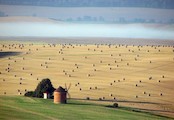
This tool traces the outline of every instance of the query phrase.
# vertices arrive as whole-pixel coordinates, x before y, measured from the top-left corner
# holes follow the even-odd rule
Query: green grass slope
[[[135,112],[127,110],[123,108],[116,109],[107,107],[103,105],[98,105],[91,103],[81,102],[73,100],[68,101],[68,104],[55,104],[54,105],[53,100],[48,100],[33,98],[24,97],[10,96],[0,96],[0,119],[7,119],[5,120],[11,119],[16,120],[25,119],[40,120],[38,119],[47,120],[79,120],[77,119],[82,120],[82,119],[89,120],[106,120],[106,119],[110,120],[114,119],[125,120],[134,120],[138,119],[143,120],[147,119],[150,120],[159,120],[170,119],[168,118],[153,115],[146,113]]]

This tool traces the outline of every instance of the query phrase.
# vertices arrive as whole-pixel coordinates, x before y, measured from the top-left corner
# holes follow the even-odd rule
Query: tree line
[[[174,9],[174,0],[0,0],[0,5],[4,4],[7,5],[26,5],[39,6],[43,6],[60,7],[137,7],[154,8],[170,9]]]

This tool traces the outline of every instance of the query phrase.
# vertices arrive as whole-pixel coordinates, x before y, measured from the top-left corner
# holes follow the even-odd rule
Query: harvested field
[[[27,91],[34,90],[40,80],[44,78],[50,78],[54,87],[63,86],[71,83],[71,87],[69,91],[72,99],[85,100],[98,103],[107,104],[117,101],[122,106],[137,108],[143,111],[149,111],[158,114],[174,117],[174,104],[173,100],[174,98],[173,94],[174,74],[173,76],[174,68],[174,47],[169,45],[121,45],[117,44],[113,45],[103,44],[58,44],[34,43],[5,42],[0,43],[0,52],[1,56],[0,60],[1,64],[0,71],[0,95],[23,95]],[[2,56],[3,52],[20,53],[12,56]]]

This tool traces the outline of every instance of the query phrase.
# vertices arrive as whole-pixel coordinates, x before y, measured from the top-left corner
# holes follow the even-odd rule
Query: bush
[[[118,103],[114,103],[113,106],[114,108],[118,108]]]
[[[51,81],[49,81],[51,80],[47,78],[45,79],[44,79],[40,82],[36,88],[34,93],[36,94],[34,96],[39,98],[43,98],[43,93],[46,92],[50,93],[50,95],[51,97],[55,89],[52,85]]]
[[[29,91],[25,93],[24,96],[31,97],[35,97],[35,95],[34,91]]]

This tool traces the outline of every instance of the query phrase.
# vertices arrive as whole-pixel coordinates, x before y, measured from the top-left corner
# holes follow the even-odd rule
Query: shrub
[[[114,103],[113,106],[114,108],[118,108],[118,103]]]
[[[46,92],[50,93],[50,95],[52,95],[55,89],[52,85],[51,81],[49,80],[51,79],[45,78],[47,79],[43,79],[37,86],[35,90],[35,97],[43,98],[41,97],[43,97],[43,93]]]
[[[34,97],[35,95],[34,91],[29,91],[25,93],[24,96],[30,97]]]

